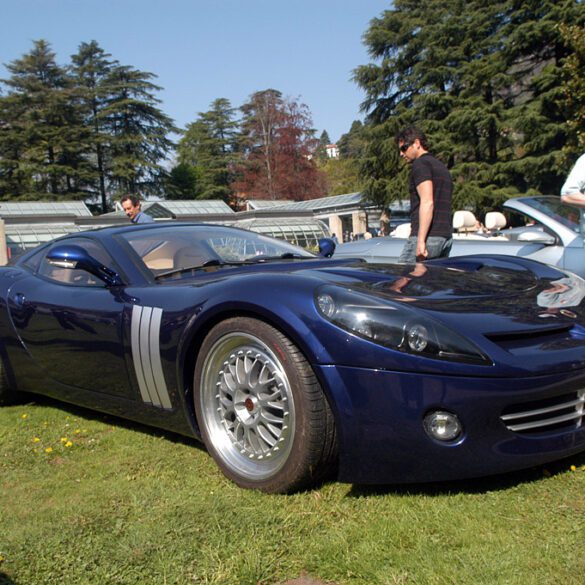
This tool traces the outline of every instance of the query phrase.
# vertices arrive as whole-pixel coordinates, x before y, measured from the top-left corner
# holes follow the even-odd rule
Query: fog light
[[[428,435],[433,439],[445,442],[448,441],[453,441],[461,435],[462,431],[462,426],[457,416],[451,413],[444,411],[436,411],[425,416],[424,421],[424,428]]]

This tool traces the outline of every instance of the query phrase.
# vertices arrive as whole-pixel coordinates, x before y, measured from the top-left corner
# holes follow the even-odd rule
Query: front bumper
[[[524,433],[510,430],[500,416],[506,412],[534,408],[568,395],[582,396],[585,380],[585,371],[526,378],[505,379],[441,376],[335,366],[316,366],[316,370],[331,400],[339,432],[340,450],[339,480],[356,483],[412,483],[453,480],[497,474],[531,467],[567,457],[585,450],[585,415],[581,404],[581,416],[566,424],[547,427]],[[455,443],[441,443],[428,437],[423,427],[423,417],[432,410],[445,410],[457,414],[463,425],[463,434]]]

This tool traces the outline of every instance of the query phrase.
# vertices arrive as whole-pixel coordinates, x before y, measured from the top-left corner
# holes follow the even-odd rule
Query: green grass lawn
[[[305,575],[317,582],[341,584],[585,584],[585,456],[535,470],[501,477],[440,486],[367,488],[335,483],[292,496],[269,495],[240,489],[223,478],[205,451],[194,441],[42,399],[37,403],[0,409],[0,583],[4,585],[159,584],[275,585]]]

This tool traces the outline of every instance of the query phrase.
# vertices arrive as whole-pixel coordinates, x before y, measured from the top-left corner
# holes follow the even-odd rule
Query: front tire
[[[271,326],[259,320],[241,317],[226,320],[212,329],[203,341],[194,373],[194,399],[197,418],[203,438],[208,450],[225,475],[240,486],[275,493],[286,493],[310,486],[323,478],[334,462],[336,454],[335,430],[332,412],[312,369],[297,347],[285,336]]]

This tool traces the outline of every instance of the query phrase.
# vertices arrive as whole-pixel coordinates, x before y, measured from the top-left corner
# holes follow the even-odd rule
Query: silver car
[[[466,230],[454,234],[454,240],[451,256],[458,256],[474,254],[501,254],[525,257],[569,270],[585,278],[585,223],[582,210],[573,206],[562,204],[559,197],[551,196],[538,196],[534,197],[521,197],[508,200],[504,204],[507,225],[505,229],[497,228],[484,233]],[[405,242],[405,238],[388,236],[375,238],[342,244],[335,250],[334,258],[351,257],[362,258],[371,263],[397,262]]]

